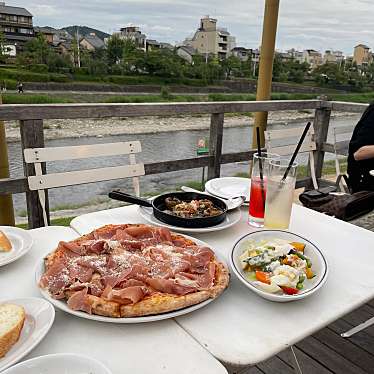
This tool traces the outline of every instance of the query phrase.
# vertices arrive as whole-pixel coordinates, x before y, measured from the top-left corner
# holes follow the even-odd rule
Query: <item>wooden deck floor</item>
[[[356,310],[302,341],[295,346],[295,352],[299,361],[302,370],[304,374],[329,374],[333,373],[342,374],[355,374],[374,373],[374,325],[346,340],[339,335],[341,333],[374,316],[374,299],[371,302]],[[294,374],[293,363],[289,350],[287,350],[264,362],[239,374]]]
[[[372,301],[335,322],[295,345],[295,352],[299,361],[303,374],[362,374],[367,373],[374,374],[374,325],[348,339],[340,337],[340,334],[374,316],[374,298]],[[256,366],[242,372],[239,374],[294,374],[293,363],[290,350],[286,350],[266,361]],[[370,230],[374,232],[374,210],[373,212],[352,222],[354,224]]]

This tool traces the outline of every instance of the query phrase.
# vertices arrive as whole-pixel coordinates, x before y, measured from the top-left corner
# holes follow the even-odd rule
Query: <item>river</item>
[[[136,159],[145,163],[196,157],[196,145],[199,139],[210,136],[208,130],[190,130],[183,131],[164,132],[155,134],[145,134],[108,136],[100,138],[95,137],[71,138],[46,141],[46,147],[90,144],[139,140],[142,144],[142,152]],[[50,207],[55,208],[86,204],[98,198],[104,198],[111,189],[120,188],[132,192],[130,179],[116,181],[102,182],[78,186],[59,188],[50,191]],[[172,189],[176,186],[192,180],[201,180],[202,169],[195,169],[141,177],[141,193],[148,193],[163,190]],[[70,162],[57,162],[46,166],[49,173],[119,165],[128,163],[128,156],[117,156],[115,157],[95,158],[83,160],[74,160]],[[223,146],[223,153],[247,151],[251,146],[252,138],[252,127],[237,127],[224,129]],[[11,177],[18,177],[23,175],[23,171],[20,142],[8,143]],[[231,176],[237,173],[248,171],[248,162],[222,165],[222,176]],[[345,118],[331,119],[330,129],[335,126],[354,126],[357,122],[359,116],[352,116]],[[16,211],[24,211],[26,207],[25,194],[18,194],[13,197]],[[270,125],[271,129],[293,128],[305,125],[305,122],[295,123],[284,125]],[[307,154],[302,154],[298,161],[302,164],[307,163]],[[334,155],[328,154],[325,159],[332,159]],[[329,136],[329,141],[332,141],[331,130]]]

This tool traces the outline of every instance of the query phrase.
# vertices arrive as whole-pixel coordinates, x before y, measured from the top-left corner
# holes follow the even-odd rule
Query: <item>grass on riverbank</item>
[[[52,219],[51,221],[51,226],[70,226],[70,223],[74,217],[63,217],[61,218]],[[24,224],[17,224],[16,226],[20,228],[26,229],[28,228],[28,224],[26,223],[22,223]]]
[[[146,103],[169,102],[192,102],[235,101],[255,101],[257,95],[253,94],[223,94],[219,93],[199,95],[167,94],[169,95],[156,94],[134,95],[98,94],[82,93],[35,94],[26,92],[25,94],[4,93],[2,96],[4,104],[32,104],[67,103],[83,103],[87,102],[96,103]],[[374,92],[369,93],[355,94],[332,94],[330,99],[338,101],[368,103],[374,100]],[[316,94],[285,93],[274,93],[271,100],[307,100],[316,98]]]
[[[67,97],[54,96],[50,95],[38,94],[3,94],[2,96],[3,104],[43,104],[66,103],[72,103],[75,102]]]

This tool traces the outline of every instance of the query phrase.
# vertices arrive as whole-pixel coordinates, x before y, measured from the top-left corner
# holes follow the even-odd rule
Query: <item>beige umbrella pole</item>
[[[14,226],[15,222],[13,204],[11,193],[6,195],[0,195],[0,225],[9,225]],[[5,129],[5,125],[3,121],[0,121],[0,179],[5,178],[9,178],[9,167],[7,147]],[[2,98],[0,93],[0,104],[2,104]]]
[[[279,0],[266,0],[265,5],[262,40],[260,56],[259,73],[257,87],[257,92],[256,101],[269,100],[271,96],[272,74],[274,57],[276,36],[279,10]],[[268,116],[268,112],[257,112],[255,116],[255,124],[253,130],[253,136],[252,149],[257,149],[256,127],[260,128],[261,147],[264,147],[264,132],[266,129]]]

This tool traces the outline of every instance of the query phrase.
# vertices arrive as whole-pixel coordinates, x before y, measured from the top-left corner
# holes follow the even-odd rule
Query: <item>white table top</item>
[[[114,374],[133,373],[152,374],[197,373],[223,374],[227,373],[226,369],[172,320],[168,320],[152,323],[133,325],[123,325],[104,323],[82,319],[57,310],[55,321],[50,331],[45,338],[25,359],[53,353],[77,353],[93,357],[104,363]],[[1,299],[7,299],[21,297],[41,297],[35,282],[34,270],[37,262],[46,254],[55,248],[59,240],[71,240],[77,237],[77,233],[70,228],[58,227],[49,227],[29,231],[34,239],[34,246],[27,255],[15,262],[0,268]]]
[[[374,259],[374,233],[299,206],[294,204],[290,230],[307,238],[316,244],[323,252],[328,262],[330,273],[326,284],[319,292],[306,299],[284,304],[267,301],[253,293],[232,276],[229,288],[221,297],[201,310],[176,318],[179,324],[218,359],[232,365],[252,365],[264,360],[320,329],[374,297],[374,279],[372,275]],[[99,226],[110,223],[138,223],[143,222],[136,210],[135,205],[106,211],[87,214],[73,220],[72,225],[79,233],[86,233]],[[243,214],[243,220],[233,227],[219,232],[194,236],[209,243],[215,250],[227,256],[238,238],[253,230],[246,222],[247,214]]]

